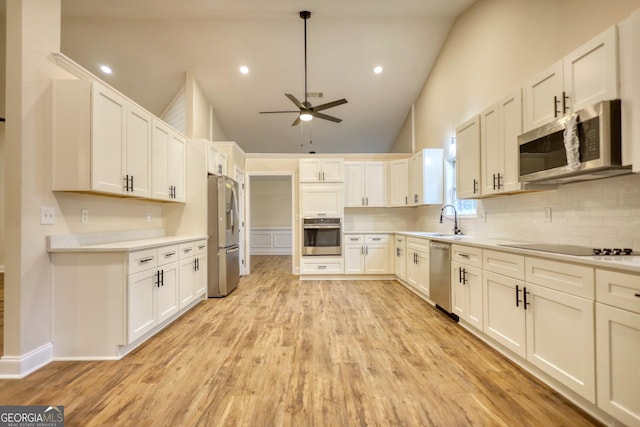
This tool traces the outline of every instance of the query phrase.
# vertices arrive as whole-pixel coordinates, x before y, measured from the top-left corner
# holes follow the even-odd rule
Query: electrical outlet
[[[552,221],[552,211],[551,207],[544,207],[544,223],[551,223]]]
[[[146,212],[145,216],[145,220],[147,223],[151,222],[152,218],[151,212]]]
[[[55,224],[55,208],[53,207],[43,207],[45,206],[41,207],[41,224],[44,225],[51,225]]]
[[[88,223],[89,221],[89,210],[87,209],[82,209],[81,212],[81,219],[82,223]]]
[[[487,222],[487,211],[485,210],[483,210],[479,212],[479,218],[481,222]]]

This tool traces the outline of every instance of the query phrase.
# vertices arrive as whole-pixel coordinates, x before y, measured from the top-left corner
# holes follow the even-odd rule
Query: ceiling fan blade
[[[306,107],[296,98],[293,95],[289,94],[285,94],[285,96],[291,100],[298,108],[302,109],[306,109]]]
[[[342,99],[331,102],[312,107],[311,110],[315,112],[318,111],[324,110],[330,108],[347,103],[348,101],[345,99]]]
[[[264,111],[258,113],[260,114],[265,114],[282,113],[299,113],[299,110],[291,110],[287,111]]]
[[[343,120],[332,116],[327,115],[322,113],[314,112],[313,115],[314,117],[322,119],[331,121],[337,123],[339,123]]]
[[[301,121],[299,117],[299,115],[292,124],[292,127],[297,126]]]

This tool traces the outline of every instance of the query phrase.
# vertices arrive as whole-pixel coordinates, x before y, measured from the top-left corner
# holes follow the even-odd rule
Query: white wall
[[[416,149],[427,147],[442,147],[454,133],[455,126],[521,85],[530,77],[612,25],[622,20],[640,6],[640,0],[547,0],[525,1],[503,0],[480,0],[457,19],[435,65],[416,102]],[[637,192],[640,185],[640,176],[635,175],[561,186],[557,191],[487,199],[479,203],[480,210],[488,212],[486,222],[479,219],[462,221],[463,231],[469,234],[524,240],[546,240],[595,246],[628,245],[640,251],[640,230],[637,218],[640,208],[640,199]],[[415,229],[451,231],[452,224],[437,224],[439,207],[423,207],[416,210]],[[543,207],[552,207],[552,223],[548,224],[543,221]]]
[[[250,196],[251,220],[251,227],[291,227],[292,213],[292,199],[291,178],[288,176],[252,176],[250,186],[251,192]]]
[[[4,165],[5,161],[4,153],[5,137],[5,124],[0,122],[0,272],[4,272],[5,248],[5,169]]]

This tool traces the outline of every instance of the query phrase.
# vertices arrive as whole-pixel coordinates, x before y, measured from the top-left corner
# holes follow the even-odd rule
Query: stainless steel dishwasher
[[[451,282],[450,278],[451,270],[451,244],[435,241],[430,241],[429,250],[429,288],[431,300],[436,303],[436,307],[441,309],[450,317],[457,321],[457,316],[451,313]]]

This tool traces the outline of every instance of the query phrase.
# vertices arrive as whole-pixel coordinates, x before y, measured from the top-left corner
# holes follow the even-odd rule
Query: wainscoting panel
[[[292,251],[292,232],[291,228],[283,227],[256,227],[251,228],[250,249],[251,255],[289,255]]]

